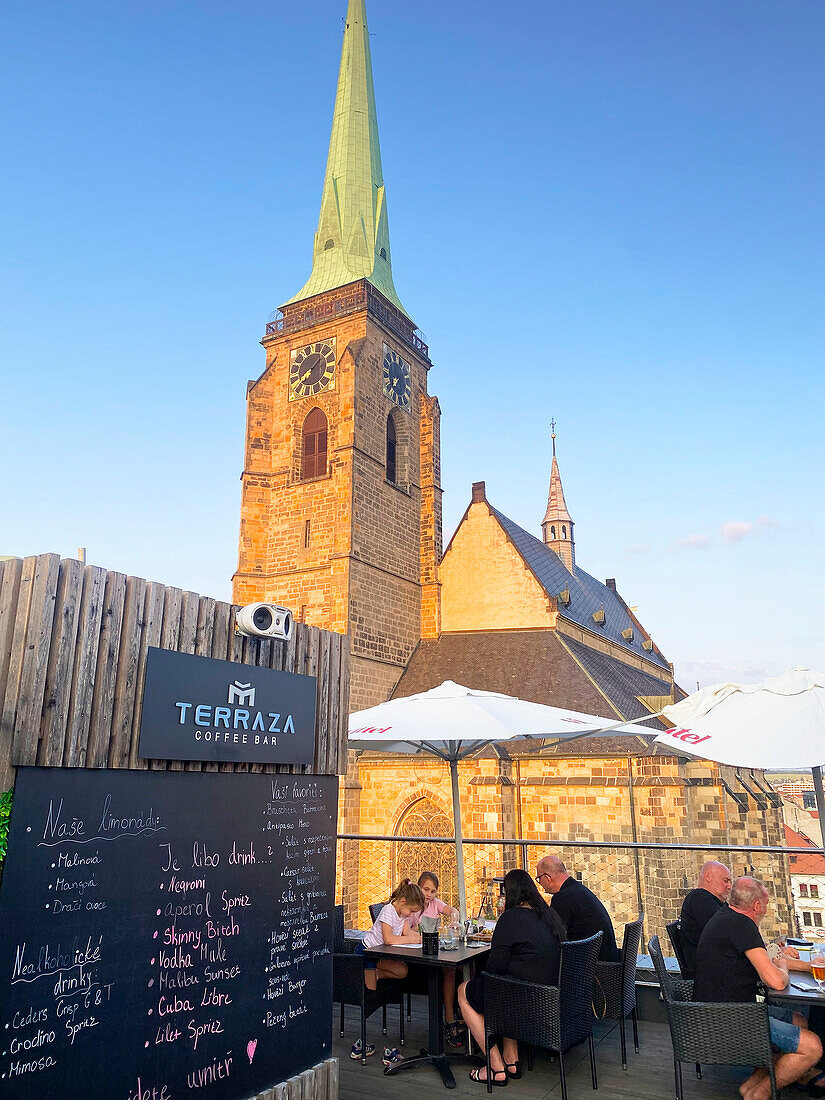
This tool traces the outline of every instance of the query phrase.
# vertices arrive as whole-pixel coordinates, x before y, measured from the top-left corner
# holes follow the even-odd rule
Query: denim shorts
[[[797,1052],[800,1039],[800,1028],[793,1023],[793,1010],[768,1006],[770,1033],[772,1045],[782,1052],[792,1054]]]
[[[357,941],[355,949],[355,954],[363,957],[364,965],[365,970],[377,968],[378,960],[374,957],[366,956],[365,951],[365,946],[363,941]]]

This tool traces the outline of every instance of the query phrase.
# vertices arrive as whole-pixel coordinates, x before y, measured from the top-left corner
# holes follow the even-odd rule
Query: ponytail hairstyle
[[[398,900],[402,900],[412,907],[422,911],[425,907],[425,901],[421,890],[418,885],[411,883],[410,878],[405,878],[399,884],[390,896],[389,901],[390,904]]]
[[[505,902],[505,911],[517,907],[525,903],[534,910],[553,936],[559,941],[566,939],[566,928],[559,916],[540,894],[533,879],[525,870],[513,869],[504,876]]]
[[[439,886],[439,880],[437,875],[431,871],[423,871],[418,879],[418,886],[422,888],[426,881],[432,882],[435,889],[438,890]]]

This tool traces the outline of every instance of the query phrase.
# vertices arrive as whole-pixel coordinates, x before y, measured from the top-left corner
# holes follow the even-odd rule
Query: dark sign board
[[[7,855],[0,891],[0,1092],[5,1100],[180,1100],[185,1097],[231,1100],[256,1094],[330,1056],[333,922],[337,777],[39,768],[18,770]]]
[[[243,762],[311,764],[313,760],[316,693],[316,681],[313,677],[149,647],[148,651],[139,744],[141,758]]]

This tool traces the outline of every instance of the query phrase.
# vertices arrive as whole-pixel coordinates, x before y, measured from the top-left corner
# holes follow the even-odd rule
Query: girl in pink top
[[[419,877],[418,882],[425,904],[423,911],[410,917],[410,926],[416,928],[422,916],[438,917],[444,914],[449,921],[460,920],[459,912],[438,897],[439,880],[435,872],[425,871]],[[456,1020],[454,1007],[456,972],[454,968],[444,968],[442,983],[444,1004],[445,1032],[448,1043],[454,1047],[462,1047],[464,1040],[464,1024]]]

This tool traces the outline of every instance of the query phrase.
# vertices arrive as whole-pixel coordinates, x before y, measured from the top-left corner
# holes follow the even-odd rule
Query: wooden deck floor
[[[615,1024],[597,1024],[595,1033],[599,1091],[592,1092],[586,1045],[567,1056],[568,1100],[667,1100],[675,1096],[670,1038],[666,1024],[640,1022],[640,1055],[635,1054],[630,1044],[628,1071],[622,1071],[618,1032]],[[400,1100],[418,1100],[422,1096],[487,1097],[486,1088],[472,1083],[467,1076],[474,1063],[469,1060],[452,1064],[458,1087],[448,1093],[434,1068],[425,1066],[385,1079],[380,1059],[383,1046],[398,1046],[397,1013],[390,1008],[387,1037],[380,1035],[380,1013],[368,1020],[368,1041],[374,1043],[377,1051],[365,1067],[349,1058],[351,1045],[359,1035],[356,1009],[348,1009],[345,1038],[339,1038],[339,1014],[336,1008],[333,1018],[333,1052],[340,1060],[340,1100],[371,1100],[385,1097]],[[691,1067],[683,1067],[685,1100],[739,1100],[738,1086],[745,1074],[722,1067],[707,1067],[700,1082],[696,1080]],[[544,1052],[537,1052],[533,1072],[507,1085],[510,1100],[560,1100],[559,1069]],[[407,1040],[402,1052],[412,1057],[426,1041],[426,1005],[422,998],[413,999],[413,1019],[407,1026]]]

